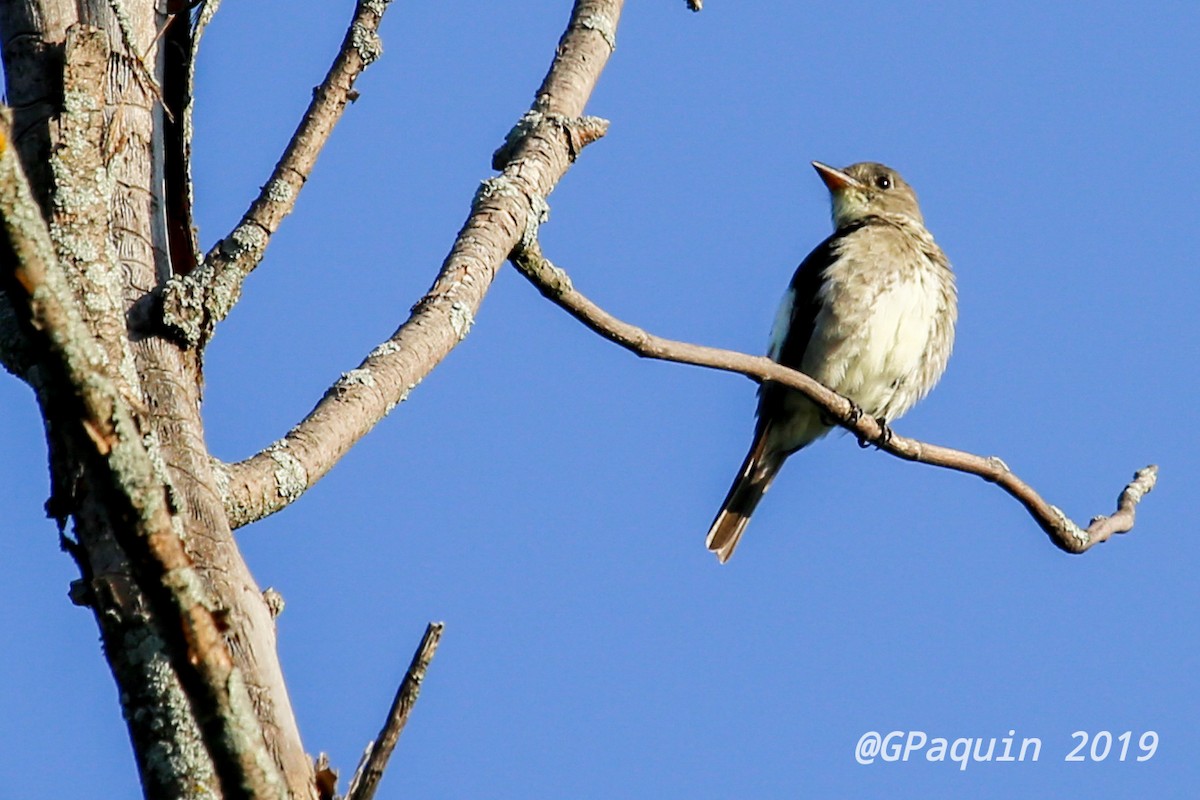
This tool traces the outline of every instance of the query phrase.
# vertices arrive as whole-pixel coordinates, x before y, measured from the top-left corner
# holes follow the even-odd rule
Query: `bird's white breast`
[[[804,371],[859,404],[866,413],[895,420],[925,394],[941,372],[930,375],[929,355],[938,332],[937,319],[946,312],[948,272],[917,249],[909,250],[897,261],[879,258],[873,247],[861,253],[854,252],[854,242],[847,242],[849,249],[829,270],[820,293],[820,308],[812,337],[803,361]]]
[[[938,305],[938,294],[919,273],[895,280],[874,299],[873,311],[867,315],[860,329],[849,333],[839,347],[844,371],[832,385],[835,390],[855,400],[867,413],[893,419],[906,411],[920,396],[914,393],[913,384],[920,370],[933,333],[934,320]]]

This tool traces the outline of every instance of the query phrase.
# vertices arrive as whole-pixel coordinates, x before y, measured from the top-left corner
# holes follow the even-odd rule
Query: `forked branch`
[[[468,333],[492,281],[528,227],[532,199],[548,196],[569,168],[582,147],[602,135],[608,123],[583,115],[585,105],[613,49],[623,0],[576,0],[569,22],[529,112],[522,117],[492,162],[502,173],[483,181],[474,198],[469,214],[429,291],[414,305],[407,320],[357,366],[333,384],[309,414],[275,444],[242,462],[217,468],[224,485],[223,497],[229,522],[235,528],[274,513],[292,503],[331,469],[348,450],[412,391]]]
[[[860,438],[897,457],[978,476],[996,484],[1022,504],[1055,545],[1069,553],[1079,554],[1117,534],[1129,532],[1134,525],[1136,506],[1157,481],[1157,466],[1151,465],[1139,470],[1121,493],[1116,512],[1110,516],[1096,516],[1085,529],[1074,522],[1057,507],[1048,503],[998,457],[985,457],[884,432],[878,422],[866,415],[856,414],[851,402],[803,373],[782,366],[767,358],[661,338],[614,317],[575,289],[567,273],[549,261],[542,253],[533,228],[514,250],[510,259],[514,266],[546,296],[599,335],[643,357],[739,373],[760,382],[770,380],[798,390],[826,411],[831,419]]]
[[[163,294],[163,323],[191,345],[202,345],[211,338],[215,326],[229,314],[239,299],[244,280],[261,261],[268,243],[284,218],[293,210],[298,195],[314,166],[318,156],[348,104],[357,97],[352,87],[360,74],[382,54],[382,44],[377,32],[383,15],[392,0],[359,0],[341,47],[323,82],[315,89],[310,104],[274,171],[237,226],[206,255],[202,264],[189,275],[170,280]]]

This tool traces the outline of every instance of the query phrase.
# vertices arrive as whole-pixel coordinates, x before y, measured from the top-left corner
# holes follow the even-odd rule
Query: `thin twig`
[[[384,770],[417,700],[425,674],[435,654],[444,629],[444,622],[430,622],[426,629],[405,676],[398,689],[384,724],[352,779],[345,800],[372,800]]]
[[[494,277],[525,232],[531,213],[531,198],[548,196],[569,168],[580,148],[602,135],[606,122],[581,115],[612,50],[623,0],[576,0],[569,22],[529,113],[516,124],[522,130],[502,147],[501,174],[485,180],[475,195],[468,218],[459,232],[430,290],[414,305],[408,319],[355,368],[343,374],[308,415],[277,442],[248,459],[232,465],[217,464],[227,516],[233,528],[270,515],[292,503],[320,479],[360,439],[412,391],[468,333]]]
[[[237,226],[207,254],[202,265],[189,275],[172,279],[163,292],[163,322],[190,345],[202,345],[210,339],[216,325],[228,315],[240,297],[243,281],[261,261],[270,240],[284,218],[293,210],[299,193],[315,165],[318,156],[348,104],[358,96],[352,87],[363,70],[382,55],[382,44],[377,31],[383,15],[392,0],[359,0],[340,48],[323,82],[315,89],[309,105],[272,174]]]
[[[1035,490],[1013,473],[1000,458],[980,456],[895,435],[887,436],[877,421],[867,415],[855,414],[852,403],[803,373],[782,366],[766,358],[661,338],[614,317],[577,291],[565,271],[551,263],[542,253],[534,230],[513,252],[511,260],[515,267],[546,296],[596,333],[643,357],[740,373],[759,381],[770,380],[800,391],[827,412],[836,423],[896,457],[975,475],[995,483],[1020,502],[1055,544],[1067,553],[1081,553],[1113,536],[1133,529],[1136,505],[1156,485],[1157,467],[1152,465],[1138,471],[1120,496],[1116,513],[1109,517],[1096,516],[1085,530],[1069,519],[1060,509],[1046,502]]]

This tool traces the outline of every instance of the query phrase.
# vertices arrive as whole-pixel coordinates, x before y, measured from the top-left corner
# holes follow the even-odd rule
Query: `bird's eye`
[[[884,190],[890,189],[892,186],[892,178],[888,175],[884,174],[877,177],[875,182],[877,187]]]

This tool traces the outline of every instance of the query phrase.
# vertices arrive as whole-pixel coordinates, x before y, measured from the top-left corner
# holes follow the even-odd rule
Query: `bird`
[[[944,372],[953,347],[957,312],[957,292],[952,265],[925,226],[915,191],[894,169],[876,162],[859,162],[841,170],[814,160],[812,165],[830,192],[834,231],[801,262],[786,290],[772,328],[767,355],[780,364],[803,372],[854,403],[854,414],[867,414],[879,420],[885,440],[892,435],[889,425],[933,389]],[[756,507],[789,456],[820,438],[834,427],[821,409],[801,393],[766,380],[760,385],[753,441],[744,462],[708,532],[705,543],[721,564],[729,561]]]

